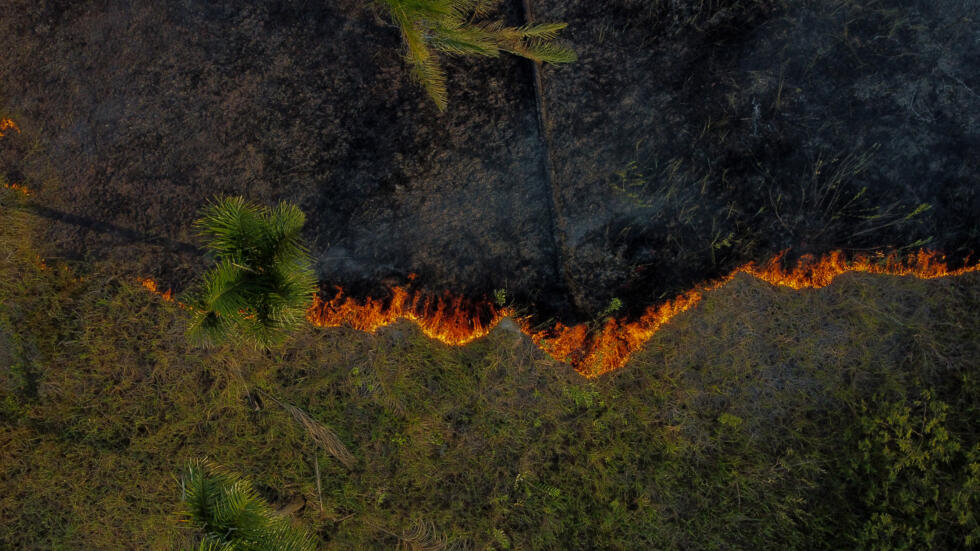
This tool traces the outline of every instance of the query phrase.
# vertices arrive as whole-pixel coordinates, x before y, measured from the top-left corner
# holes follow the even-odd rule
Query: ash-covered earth
[[[580,54],[577,64],[541,68],[539,98],[532,63],[521,58],[449,59],[450,105],[441,114],[410,79],[399,36],[365,1],[205,0],[0,0],[0,112],[16,120],[23,131],[0,140],[0,173],[35,190],[35,211],[49,220],[44,237],[54,257],[109,263],[126,274],[156,277],[162,285],[185,289],[210,264],[192,227],[200,209],[212,197],[234,194],[262,203],[294,202],[308,214],[307,233],[324,287],[342,286],[353,295],[376,295],[416,274],[414,287],[480,298],[502,288],[519,303],[569,322],[591,318],[617,298],[629,313],[751,260],[763,261],[788,248],[790,257],[841,249],[854,254],[883,250],[939,249],[961,264],[980,244],[980,6],[978,0],[751,0],[709,3],[702,0],[531,0],[531,17],[538,21],[567,21],[563,36]],[[507,1],[500,16],[513,25],[528,21],[520,0]]]

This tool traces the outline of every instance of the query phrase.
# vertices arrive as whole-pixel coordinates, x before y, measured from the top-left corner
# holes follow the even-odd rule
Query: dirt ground
[[[201,207],[215,195],[242,194],[257,202],[294,201],[308,214],[307,232],[324,286],[341,285],[355,294],[374,294],[417,273],[413,284],[434,293],[449,291],[478,298],[502,287],[520,302],[569,321],[590,318],[618,297],[630,312],[750,260],[764,260],[784,249],[794,255],[843,249],[854,252],[930,246],[961,262],[980,245],[980,33],[977,0],[804,0],[800,1],[554,0],[531,2],[534,19],[569,22],[563,36],[579,52],[579,63],[542,69],[544,128],[541,132],[531,62],[516,58],[449,61],[450,109],[441,115],[409,78],[397,33],[361,2],[186,0],[181,2],[0,0],[0,107],[23,128],[0,146],[0,172],[35,189],[38,213],[51,219],[47,237],[55,257],[112,262],[133,275],[150,276],[182,289],[208,266],[191,226]],[[513,24],[523,23],[522,3],[514,1],[503,15]]]

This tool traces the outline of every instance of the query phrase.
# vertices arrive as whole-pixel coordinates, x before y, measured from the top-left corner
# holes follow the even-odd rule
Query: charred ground
[[[576,65],[542,68],[544,133],[541,128],[530,62],[512,57],[450,62],[450,108],[441,116],[408,77],[397,32],[358,2],[70,2],[2,0],[0,99],[25,130],[0,151],[5,177],[31,185],[52,222],[47,231],[55,256],[106,262],[183,289],[206,265],[191,228],[201,206],[214,195],[241,194],[261,203],[287,200],[304,208],[322,282],[359,294],[374,294],[417,273],[413,284],[433,292],[446,290],[476,298],[503,287],[519,302],[571,322],[593,316],[619,297],[633,313],[656,299],[790,247],[793,254],[933,247],[961,262],[980,242],[980,123],[980,44],[975,1],[739,1],[733,2],[547,1],[530,3],[536,19],[569,22],[566,36],[581,56]],[[526,15],[515,1],[504,16],[517,25]]]

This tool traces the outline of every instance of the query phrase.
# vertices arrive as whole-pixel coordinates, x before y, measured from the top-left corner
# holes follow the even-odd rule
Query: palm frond
[[[551,40],[557,38],[558,32],[567,27],[567,23],[560,22],[555,23],[531,24],[522,26],[514,29],[520,37],[527,38],[537,38],[543,40]]]
[[[477,0],[473,9],[473,17],[484,17],[498,10],[503,2],[503,0]]]
[[[188,551],[238,551],[239,548],[233,543],[225,542],[220,542],[206,537],[201,540],[198,546]]]
[[[391,13],[396,14],[409,20],[425,19],[436,20],[451,14],[454,11],[453,6],[457,0],[381,0],[382,5]]]
[[[578,60],[577,55],[571,48],[555,43],[533,40],[526,43],[519,42],[502,45],[501,49],[537,62],[557,64],[562,63],[570,63]]]
[[[272,242],[270,248],[273,254],[272,262],[287,263],[305,259],[308,253],[301,239],[301,231],[306,221],[305,215],[297,206],[282,202],[270,211],[268,220],[271,231]]]
[[[307,432],[318,445],[349,469],[356,463],[356,459],[351,453],[332,429],[314,419],[304,411],[299,408],[263,392],[263,396],[270,399],[288,412]]]
[[[477,26],[467,26],[454,29],[441,29],[429,42],[434,49],[453,55],[475,55],[489,57],[498,57],[500,51],[493,34]]]
[[[235,329],[235,321],[228,317],[220,316],[216,313],[194,308],[187,331],[187,335],[190,341],[196,345],[208,347],[213,346],[232,337]]]
[[[195,223],[199,231],[209,242],[209,249],[220,258],[226,258],[238,262],[246,262],[254,252],[257,239],[263,236],[262,211],[261,207],[247,203],[243,197],[227,197],[214,202],[207,207],[203,217]]]
[[[202,344],[211,344],[230,338],[240,338],[262,347],[269,347],[282,341],[290,330],[301,324],[316,288],[316,280],[309,253],[300,236],[306,217],[296,206],[282,203],[271,209],[247,203],[242,197],[234,197],[219,200],[208,206],[197,224],[202,234],[210,239],[208,246],[218,257],[218,264],[205,274],[199,287],[189,295],[194,312],[188,332],[192,339]]]
[[[223,470],[205,460],[198,460],[190,463],[183,478],[185,517],[205,533],[197,551],[230,551],[238,549],[260,551],[314,551],[315,541],[308,532],[293,527],[287,518],[276,515],[272,508],[261,498],[247,480]]]
[[[444,72],[434,56],[430,56],[422,60],[410,57],[409,60],[413,66],[413,75],[418,83],[422,86],[440,111],[445,111],[448,104],[448,94],[446,84],[446,77]]]
[[[223,316],[233,316],[241,310],[249,307],[248,295],[256,290],[248,288],[257,284],[249,278],[245,267],[226,259],[218,263],[216,267],[205,274],[203,286],[204,292],[204,301],[203,308]]]
[[[498,57],[501,49],[539,62],[566,63],[577,60],[574,50],[550,43],[567,24],[563,23],[530,24],[519,27],[505,27],[501,22],[481,22],[473,21],[498,10],[502,0],[375,0],[387,10],[393,23],[399,28],[406,46],[406,59],[410,65],[413,77],[423,88],[441,111],[445,111],[447,104],[446,76],[437,58],[437,53],[460,56]]]

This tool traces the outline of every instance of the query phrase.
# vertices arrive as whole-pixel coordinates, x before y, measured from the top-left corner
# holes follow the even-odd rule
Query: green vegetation
[[[194,315],[188,332],[193,340],[209,344],[233,336],[261,346],[268,346],[282,341],[289,332],[301,324],[317,286],[307,251],[299,236],[306,217],[296,206],[281,203],[272,209],[248,203],[241,197],[221,199],[207,208],[204,216],[198,223],[202,235],[209,239],[208,248],[216,257],[219,264],[204,276],[203,284],[189,299]]]
[[[197,549],[212,551],[314,551],[316,541],[305,531],[297,528],[286,518],[276,513],[257,493],[248,480],[219,468],[206,461],[195,461],[190,464],[181,485],[188,520],[205,532]]]
[[[481,20],[499,8],[501,0],[376,0],[388,14],[391,20],[400,30],[406,46],[406,58],[412,67],[412,73],[441,111],[446,110],[447,102],[446,77],[435,52],[463,56],[498,57],[501,51],[521,56],[537,62],[568,63],[577,60],[575,52],[569,48],[553,42],[559,31],[566,27],[565,23],[530,24],[519,27],[508,27],[499,21],[487,21]]]
[[[4,196],[0,232],[0,534],[1,549],[188,549],[199,545],[200,531],[180,519],[179,470],[191,460],[204,456],[253,480],[255,494],[309,528],[320,549],[390,549],[399,545],[479,549],[955,549],[977,544],[980,420],[980,317],[980,276],[930,281],[851,275],[820,291],[800,292],[778,289],[742,276],[660,331],[623,371],[589,382],[543,356],[523,336],[503,328],[463,349],[432,342],[406,322],[372,335],[341,329],[301,328],[276,349],[262,351],[226,342],[205,350],[186,346],[186,312],[117,277],[93,272],[81,279],[54,265],[41,269],[31,238],[32,215],[9,207],[13,192]],[[294,404],[313,421],[333,427],[357,460],[353,469],[327,456],[285,403]]]

